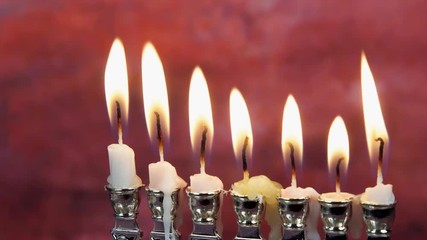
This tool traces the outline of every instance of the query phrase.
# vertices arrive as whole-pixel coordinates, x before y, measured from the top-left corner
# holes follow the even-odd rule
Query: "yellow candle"
[[[279,183],[272,181],[267,177],[263,175],[250,177],[247,167],[246,156],[250,156],[252,151],[253,140],[249,114],[246,104],[242,95],[237,89],[233,89],[230,96],[230,120],[231,124],[233,145],[236,157],[236,159],[242,158],[243,166],[243,180],[237,182],[232,185],[232,191],[237,194],[247,196],[250,200],[254,200],[258,196],[263,196],[266,205],[265,218],[271,229],[269,236],[269,239],[281,239],[281,220],[278,209],[278,203],[276,198],[279,196],[282,187]]]
[[[263,174],[258,176],[251,177],[248,179],[244,179],[240,181],[236,182],[232,185],[232,191],[240,195],[246,195],[251,200],[255,199],[257,196],[261,195],[265,198],[266,207],[265,218],[271,229],[269,236],[269,239],[281,239],[281,221],[278,209],[278,203],[276,198],[279,195],[283,185],[271,180]]]

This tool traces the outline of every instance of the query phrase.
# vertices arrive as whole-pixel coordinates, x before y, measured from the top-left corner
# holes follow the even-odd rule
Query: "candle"
[[[231,92],[230,99],[230,119],[231,125],[233,146],[236,158],[237,160],[241,156],[243,164],[243,180],[236,182],[232,185],[232,191],[240,195],[246,195],[250,200],[254,200],[257,196],[261,195],[265,198],[266,208],[265,218],[271,229],[269,236],[269,239],[281,239],[281,221],[278,209],[278,204],[276,198],[280,193],[282,187],[279,183],[272,181],[267,177],[263,175],[251,177],[250,178],[247,166],[247,161],[246,157],[251,155],[253,142],[252,132],[249,114],[244,98],[238,90],[234,88]]]
[[[211,192],[223,189],[223,183],[218,177],[207,174],[205,170],[205,154],[206,148],[210,148],[212,144],[213,134],[213,122],[210,98],[207,84],[203,73],[199,67],[196,67],[193,72],[190,85],[189,96],[189,120],[191,140],[193,151],[197,152],[198,147],[200,146],[200,173],[190,176],[190,191],[199,193],[204,192]]]
[[[205,170],[205,158],[206,148],[210,148],[212,144],[214,130],[210,98],[208,88],[205,77],[200,67],[196,67],[193,72],[191,79],[189,94],[189,123],[192,148],[194,152],[198,152],[197,150],[199,146],[200,158],[199,156],[200,164],[200,173],[190,176],[190,184],[189,191],[196,193],[211,193],[219,190],[223,190],[223,183],[218,177],[207,174]],[[223,194],[220,192],[220,201],[216,224],[216,227],[219,233],[222,234],[222,227],[221,211]]]
[[[343,120],[339,115],[334,120],[330,128],[328,136],[328,146],[327,150],[328,156],[328,168],[330,173],[335,173],[335,181],[336,191],[329,193],[325,193],[321,195],[321,199],[331,201],[339,201],[351,199],[354,197],[354,194],[347,193],[345,192],[341,192],[341,174],[343,170],[346,171],[348,166],[349,158],[349,144],[348,135],[345,124]]]
[[[283,113],[282,130],[282,151],[285,162],[290,163],[292,171],[291,180],[291,185],[285,189],[281,189],[281,197],[286,198],[303,198],[307,197],[310,199],[309,204],[309,213],[306,224],[307,234],[307,239],[321,239],[317,230],[317,224],[320,208],[317,200],[319,196],[319,193],[311,187],[303,188],[297,186],[296,167],[296,158],[298,162],[302,163],[303,144],[302,135],[302,129],[300,115],[297,103],[292,95],[289,95],[286,102]]]
[[[111,124],[114,125],[114,120],[117,120],[118,138],[118,144],[112,144],[108,146],[109,163],[110,169],[110,174],[107,180],[110,186],[114,188],[130,188],[137,187],[142,185],[141,179],[136,175],[134,155],[134,151],[128,145],[123,144],[122,131],[122,122],[127,119],[129,98],[128,89],[128,83],[126,65],[125,53],[123,45],[119,39],[116,39],[112,45],[106,66],[105,75],[105,92],[108,112]]]
[[[320,195],[320,200],[325,201],[336,202],[351,201],[352,211],[348,226],[351,233],[354,238],[358,238],[361,233],[361,210],[359,196],[349,193],[341,192],[341,173],[347,171],[349,160],[349,142],[348,135],[344,121],[339,115],[334,120],[330,128],[328,136],[328,145],[327,149],[328,157],[328,167],[330,173],[335,173],[335,182],[336,190],[335,192],[325,193]]]
[[[383,117],[377,92],[373,76],[364,53],[362,53],[361,62],[361,74],[362,92],[363,108],[365,124],[365,130],[368,147],[371,163],[377,163],[377,183],[375,187],[367,188],[361,198],[361,201],[365,203],[378,204],[391,204],[395,202],[395,197],[393,193],[391,184],[383,184],[383,176],[382,171],[384,148],[388,147],[389,140]]]
[[[179,177],[174,166],[168,162],[164,160],[164,137],[169,135],[169,110],[167,94],[166,83],[162,64],[158,55],[154,47],[151,43],[147,43],[144,47],[142,55],[142,83],[144,106],[145,115],[148,132],[151,140],[157,137],[160,161],[149,164],[149,188],[164,192],[163,208],[164,212],[163,218],[165,233],[165,239],[169,239],[171,224],[171,217],[170,215],[172,204],[171,194],[178,189],[184,188],[187,184],[181,177]],[[180,222],[179,218],[176,222]]]

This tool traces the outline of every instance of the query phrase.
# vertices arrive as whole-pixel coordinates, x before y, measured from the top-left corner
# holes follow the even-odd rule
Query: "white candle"
[[[377,185],[371,188],[367,188],[361,198],[362,203],[376,204],[391,204],[395,202],[395,197],[393,193],[391,184],[383,184],[382,164],[383,158],[383,154],[387,152],[384,148],[388,147],[388,134],[386,129],[376,88],[374,79],[365,55],[362,52],[361,63],[361,75],[362,95],[364,115],[365,125],[365,130],[369,153],[372,164],[377,160]]]
[[[356,238],[360,237],[362,224],[360,203],[359,198],[352,194],[344,192],[341,192],[340,179],[340,175],[343,168],[346,172],[349,161],[349,143],[347,130],[343,119],[339,116],[337,116],[331,125],[328,136],[328,165],[330,173],[335,173],[336,183],[336,192],[326,193],[320,195],[321,200],[334,202],[351,201],[352,207],[352,214],[348,224],[349,230],[353,237]]]
[[[136,175],[134,155],[134,151],[128,146],[123,144],[122,135],[122,122],[127,118],[129,97],[125,53],[123,45],[119,39],[116,39],[112,45],[106,66],[105,75],[105,91],[107,106],[111,124],[116,120],[117,122],[118,136],[118,144],[112,144],[108,146],[109,163],[110,169],[110,174],[107,180],[110,186],[114,188],[130,188],[137,187],[142,185],[141,179]]]
[[[162,191],[164,195],[163,200],[163,219],[164,227],[165,239],[169,239],[171,226],[171,218],[172,200],[171,196],[174,191],[185,188],[187,184],[181,177],[179,177],[174,166],[172,166],[169,162],[165,161],[161,161],[149,164],[149,178],[150,183],[149,188],[157,190]],[[182,220],[180,219],[182,218],[181,213],[182,209],[178,208],[175,221],[177,227]],[[181,207],[181,203],[178,207]]]
[[[328,193],[324,193],[320,195],[320,199],[327,201],[334,201],[338,202],[340,201],[351,200],[353,199],[355,195],[353,194],[348,193],[344,192],[332,192]]]
[[[149,185],[150,189],[162,191],[164,195],[163,200],[163,218],[165,239],[170,239],[172,198],[170,197],[174,191],[184,188],[187,184],[177,173],[175,167],[164,159],[163,151],[164,137],[168,137],[169,131],[169,110],[166,83],[162,64],[158,55],[154,47],[151,43],[147,43],[144,47],[142,55],[142,79],[145,116],[149,135],[152,140],[157,137],[159,148],[159,153],[160,161],[158,162],[149,164]],[[181,220],[181,206],[184,204],[180,204],[176,214],[175,223],[176,228]]]
[[[194,70],[191,78],[189,94],[189,123],[192,148],[194,152],[200,151],[200,173],[190,176],[190,191],[199,193],[204,192],[211,192],[223,189],[223,182],[217,177],[205,173],[205,151],[211,147],[213,139],[213,122],[210,98],[208,87],[205,77],[202,71],[198,66]]]
[[[150,183],[149,187],[152,189],[158,190],[163,192],[167,192],[171,193],[176,190],[182,188],[186,186],[186,182],[180,177],[178,175],[175,167],[167,161],[161,161],[149,164],[148,169],[149,167],[149,183]]]
[[[134,151],[128,145],[124,144],[112,144],[108,146],[108,150],[110,170],[110,175],[107,180],[111,187],[116,188],[122,188],[137,187],[142,185],[142,181],[136,174],[134,157],[135,157]]]
[[[223,184],[221,180],[218,177],[209,175],[205,173],[198,173],[200,174],[195,174],[191,176],[190,177],[190,183],[191,189],[190,187],[191,192],[195,192],[199,193],[204,192],[211,192],[224,189],[223,188]]]
[[[386,205],[395,203],[395,197],[392,190],[393,186],[391,184],[387,184],[379,183],[374,187],[370,187],[366,188],[364,193],[363,193],[361,198],[361,202],[371,204],[375,204]]]
[[[286,102],[283,113],[282,128],[282,147],[283,159],[291,165],[292,167],[291,186],[281,190],[280,196],[284,198],[309,198],[309,211],[306,222],[306,237],[312,240],[316,240],[320,239],[317,229],[317,224],[320,211],[320,207],[318,201],[319,194],[312,188],[303,188],[297,187],[296,166],[297,161],[302,163],[303,144],[301,119],[298,106],[293,96],[289,95]]]

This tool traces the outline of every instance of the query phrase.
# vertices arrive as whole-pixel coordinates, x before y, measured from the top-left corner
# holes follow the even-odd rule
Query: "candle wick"
[[[118,142],[119,144],[123,144],[123,134],[122,127],[121,110],[119,101],[115,101],[116,107],[117,119],[118,135]]]
[[[382,170],[383,160],[383,156],[385,141],[380,137],[379,137],[375,139],[375,141],[380,142],[379,151],[378,159],[377,178],[377,184],[381,184],[383,181]]]
[[[247,155],[246,151],[248,146],[249,137],[246,136],[244,142],[244,144],[242,150],[242,160],[244,176],[244,179],[249,179],[249,174],[247,164]]]
[[[336,192],[339,193],[341,192],[340,185],[340,166],[342,162],[345,159],[341,158],[340,158],[337,163],[336,168]]]
[[[164,151],[163,136],[162,132],[161,123],[160,114],[158,112],[154,112],[154,113],[156,116],[156,122],[157,132],[157,136],[159,147],[159,152],[160,160],[163,161],[164,161]]]
[[[293,144],[289,142],[287,142],[288,147],[289,145],[290,151],[290,158],[291,162],[292,172],[291,186],[296,187],[297,187],[296,172],[296,167],[294,153],[295,150]]]
[[[205,154],[206,148],[207,132],[208,130],[206,126],[205,126],[203,131],[202,134],[201,144],[200,155],[200,169],[201,173],[205,174]]]

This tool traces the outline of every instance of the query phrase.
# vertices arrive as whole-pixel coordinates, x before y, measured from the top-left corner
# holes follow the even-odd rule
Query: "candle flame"
[[[296,180],[295,161],[302,163],[303,146],[302,133],[302,129],[300,115],[298,106],[293,96],[289,95],[286,102],[283,113],[282,130],[282,149],[283,157],[285,161],[291,163],[292,167],[292,185],[296,187]],[[291,156],[296,160],[292,162]]]
[[[233,88],[230,95],[230,118],[232,138],[233,146],[236,160],[240,161],[242,154],[242,150],[247,138],[247,145],[246,154],[249,158],[252,155],[253,137],[251,125],[250,118],[247,106],[245,101],[240,91],[235,88]]]
[[[345,172],[348,166],[349,160],[349,142],[348,135],[345,124],[343,120],[339,115],[334,120],[330,128],[328,138],[328,145],[327,149],[328,157],[328,166],[330,174],[336,170],[337,176],[337,192],[340,192],[339,185],[339,172],[342,168]]]
[[[142,87],[143,93],[144,109],[147,127],[150,139],[154,142],[158,133],[157,124],[159,118],[163,136],[167,138],[169,135],[169,110],[168,99],[165,76],[164,75],[163,66],[159,57],[152,43],[148,42],[144,46],[142,54]]]
[[[364,53],[362,51],[361,62],[361,74],[362,96],[365,127],[366,138],[370,157],[371,163],[376,163],[380,155],[379,150],[380,144],[377,140],[381,139],[387,147],[388,141],[388,135],[383,117],[375,83],[374,78],[370,69],[368,62]],[[378,181],[382,183],[382,177],[381,166],[379,166],[378,173]]]
[[[106,100],[107,106],[110,122],[113,125],[115,121],[127,121],[129,102],[128,79],[126,66],[126,62],[125,51],[122,43],[119,39],[115,39],[112,45],[107,62],[106,66],[104,79]],[[122,140],[121,131],[121,126],[118,126],[119,134],[119,142],[123,141]],[[121,119],[118,119],[118,116],[121,116]],[[120,113],[117,112],[120,110]]]
[[[122,43],[119,39],[115,39],[112,45],[107,62],[106,66],[105,75],[105,93],[109,117],[111,124],[116,120],[116,101],[118,101],[120,105],[122,111],[122,115],[127,119],[129,97],[128,84],[128,79],[126,65],[125,51]]]
[[[213,137],[213,120],[212,115],[211,104],[208,87],[206,80],[202,71],[200,67],[196,67],[193,72],[190,85],[189,96],[189,119],[190,131],[192,147],[193,151],[201,150],[201,172],[204,172],[204,149],[199,149],[205,147],[200,145],[203,140],[203,134],[205,134],[206,140],[205,144],[207,148],[211,148]]]

